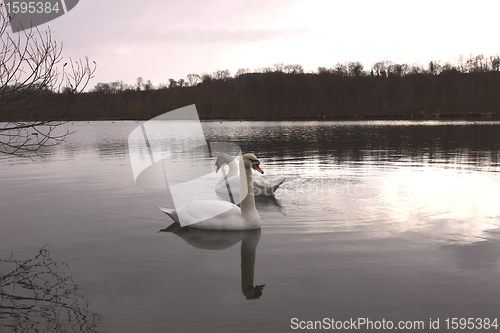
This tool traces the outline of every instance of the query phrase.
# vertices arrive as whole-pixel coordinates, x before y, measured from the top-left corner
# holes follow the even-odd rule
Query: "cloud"
[[[449,1],[437,2],[424,0],[424,4],[405,3],[383,0],[377,1],[271,0],[206,0],[188,0],[181,2],[170,0],[152,0],[140,3],[130,0],[83,0],[68,14],[50,22],[55,40],[64,42],[64,55],[79,58],[86,55],[99,64],[97,76],[103,82],[118,79],[132,80],[138,76],[150,78],[157,82],[165,81],[170,77],[183,77],[188,73],[230,68],[233,72],[238,68],[247,67],[253,69],[278,62],[302,64],[304,68],[314,70],[319,66],[330,66],[337,62],[360,61],[366,66],[383,59],[397,62],[426,63],[431,60],[450,60],[461,54],[480,53],[499,53],[495,37],[495,16],[500,8],[500,2],[488,2],[487,6],[459,6]]]
[[[305,27],[286,29],[252,28],[244,29],[222,28],[210,28],[206,29],[198,28],[172,28],[155,35],[154,38],[160,38],[167,42],[198,43],[248,43],[273,40],[278,39],[290,39],[307,34],[310,31]]]

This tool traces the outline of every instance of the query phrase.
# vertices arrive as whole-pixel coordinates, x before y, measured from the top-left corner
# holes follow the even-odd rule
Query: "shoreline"
[[[200,118],[200,121],[206,122],[229,121],[254,121],[259,122],[290,121],[315,121],[319,122],[324,121],[376,121],[380,120],[389,121],[405,120],[410,121],[423,121],[427,120],[432,121],[440,120],[447,121],[453,120],[460,121],[475,121],[479,120],[488,121],[495,121],[500,120],[500,115],[494,114],[496,115],[482,115],[460,116],[437,115],[421,117],[407,116],[364,116],[342,117],[311,116],[309,117],[281,117],[261,119],[251,118]],[[119,121],[132,121],[141,122],[151,120],[149,119],[114,118],[98,118],[96,119],[71,119],[59,120],[63,123],[72,122]],[[25,122],[36,121],[34,120],[18,120],[0,121],[0,123],[17,122]]]

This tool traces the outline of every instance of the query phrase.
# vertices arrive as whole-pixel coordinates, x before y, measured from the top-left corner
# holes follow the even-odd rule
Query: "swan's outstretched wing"
[[[225,201],[217,200],[195,200],[188,205],[181,207],[178,209],[173,209],[157,207],[162,211],[168,215],[174,222],[178,222],[182,226],[188,226],[216,218],[222,221],[222,219],[226,217],[241,216],[240,208],[233,204]]]
[[[279,187],[285,180],[285,178],[272,179],[270,180],[261,177],[257,179],[254,179],[254,194],[257,195],[271,196],[275,194],[275,192]]]
[[[253,174],[253,183],[254,189],[257,188],[261,189],[259,192],[254,194],[259,195],[259,193],[264,194],[264,192],[273,192],[284,182],[286,178],[279,178],[270,180],[258,174]],[[229,185],[233,194],[239,194],[240,179],[237,175],[228,179]],[[225,183],[221,183],[216,187],[215,191],[220,193],[227,194],[228,190],[227,191],[227,186]]]
[[[271,187],[273,190],[274,193],[278,188],[285,180],[287,178],[280,178],[275,180],[274,180],[270,182],[271,186]]]
[[[254,174],[253,177],[253,185],[258,187],[267,188],[271,187],[271,183],[265,178],[259,174]]]
[[[158,206],[158,210],[159,209],[168,215],[174,222],[179,223],[180,223],[177,213],[175,209],[163,208]]]

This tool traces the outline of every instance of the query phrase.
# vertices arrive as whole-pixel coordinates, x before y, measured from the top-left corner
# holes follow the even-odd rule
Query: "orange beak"
[[[262,174],[264,174],[264,172],[259,166],[259,164],[255,163],[253,163],[252,166],[253,169],[261,173]]]

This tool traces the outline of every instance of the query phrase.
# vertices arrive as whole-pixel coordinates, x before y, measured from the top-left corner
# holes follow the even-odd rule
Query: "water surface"
[[[500,304],[500,207],[497,202],[500,195],[500,122],[392,121],[359,122],[204,122],[203,128],[208,141],[227,141],[239,144],[243,152],[256,152],[267,175],[287,177],[274,197],[257,199],[257,207],[263,220],[260,232],[200,232],[187,230],[163,231],[172,221],[156,208],[173,204],[168,192],[135,185],[128,156],[127,138],[138,122],[75,122],[66,125],[73,133],[64,144],[47,150],[45,157],[34,161],[4,156],[0,157],[0,273],[0,327],[29,331],[42,328],[97,332],[271,332],[292,331],[291,319],[308,320],[367,318],[373,321],[424,321],[428,330],[429,319],[440,319],[440,328],[444,330],[447,317],[496,318]]]

